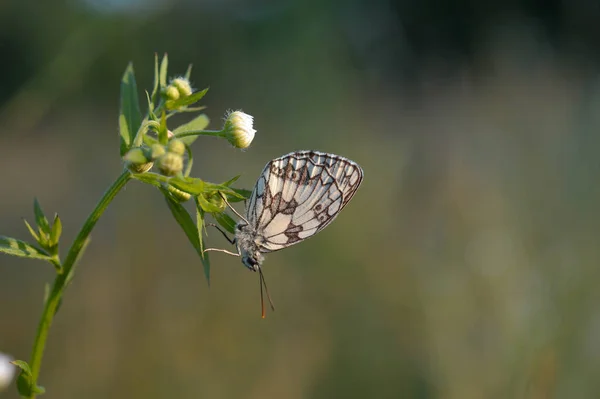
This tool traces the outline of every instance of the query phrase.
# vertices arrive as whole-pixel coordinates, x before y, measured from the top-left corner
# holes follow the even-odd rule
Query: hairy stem
[[[88,217],[74,241],[66,257],[62,266],[62,273],[58,274],[55,279],[50,293],[44,307],[41,319],[39,323],[30,361],[34,387],[36,386],[39,375],[46,342],[49,330],[61,301],[64,291],[66,287],[72,279],[79,256],[82,250],[88,242],[89,236],[97,221],[120,190],[124,187],[131,177],[131,173],[126,169],[108,189],[98,203],[93,211]],[[33,392],[29,397],[33,399],[37,395]]]

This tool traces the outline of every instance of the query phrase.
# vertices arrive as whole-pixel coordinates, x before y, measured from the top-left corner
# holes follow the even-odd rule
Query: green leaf
[[[154,112],[154,105],[153,101],[150,96],[147,90],[145,92],[147,98],[148,112],[148,117],[152,120],[154,120],[156,118]]]
[[[199,241],[200,248],[201,252],[201,260],[203,264],[204,273],[207,280],[208,285],[210,286],[210,263],[209,254],[204,252],[205,247],[204,245],[203,236],[205,225],[204,215],[204,211],[199,207],[196,201],[196,222]]]
[[[229,180],[223,183],[220,184],[223,186],[230,187],[232,183],[233,184],[236,181],[242,176],[240,175],[236,175],[238,176],[235,176]]]
[[[159,81],[160,89],[164,89],[167,85],[168,62],[168,57],[167,53],[165,53],[161,62],[160,69],[159,77]]]
[[[160,124],[160,126],[158,130],[158,139],[161,144],[166,145],[168,142],[168,130],[167,126],[166,113],[163,111],[161,115]]]
[[[154,61],[154,77],[153,90],[151,96],[150,98],[149,96],[149,102],[150,104],[150,99],[151,97],[151,101],[154,105],[155,102],[159,87],[159,70],[158,59],[158,55],[159,54],[155,53]],[[151,111],[149,106],[149,113]]]
[[[0,236],[0,253],[4,253],[10,255],[26,258],[43,260],[50,261],[52,260],[52,257],[44,251],[35,247],[30,244],[23,241],[19,240],[9,237],[4,236]]]
[[[17,388],[20,395],[27,397],[34,395],[40,395],[45,393],[45,389],[41,386],[37,386],[33,380],[33,376],[30,367],[27,362],[20,360],[16,360],[11,362],[14,365],[20,368],[21,371],[17,379]]]
[[[204,193],[203,193],[196,196],[197,203],[203,210],[204,211],[210,213],[218,213],[222,212],[222,208],[215,205],[208,201]]]
[[[47,235],[51,234],[50,233],[50,227],[47,219],[37,199],[38,198],[34,198],[34,212],[36,220],[37,225],[41,232],[45,233]]]
[[[213,213],[212,215],[219,225],[220,225],[227,231],[233,234],[235,234],[235,227],[237,223],[235,221],[231,216],[224,212],[220,212],[218,213]]]
[[[196,92],[189,96],[181,98],[177,100],[172,100],[167,102],[168,109],[175,109],[196,103],[197,102],[204,97],[207,92],[210,88],[207,88],[201,91]]]
[[[54,247],[54,246],[58,245],[60,237],[62,233],[62,223],[58,215],[59,214],[55,214],[51,231],[49,243],[50,247]]]
[[[174,199],[171,196],[165,189],[161,189],[164,195],[170,210],[176,220],[183,230],[192,245],[200,256],[204,263],[203,245],[199,231],[198,225],[193,221],[190,215],[182,205]],[[206,271],[207,268],[205,264],[205,274],[207,274],[207,278],[209,278],[209,272]]]
[[[179,126],[173,132],[176,136],[178,133],[182,133],[190,131],[204,130],[209,124],[209,118],[204,114],[202,114],[197,116],[189,122]],[[180,139],[182,141],[187,145],[191,145],[199,136],[188,136]]]
[[[31,226],[27,221],[28,220],[24,219],[23,220],[27,228],[34,239],[39,243],[40,239],[40,238],[33,228]]]
[[[252,191],[244,189],[231,188],[232,191],[236,194],[235,196],[226,194],[227,198],[229,202],[238,202],[243,201],[247,199],[251,196],[252,192]]]
[[[188,67],[184,76],[188,81],[190,80],[191,76],[192,69],[192,65],[191,62],[188,66]]]
[[[198,178],[188,177],[174,177],[168,182],[173,186],[178,189],[189,193],[195,196],[196,195],[206,192],[206,182]]]
[[[130,147],[141,123],[141,115],[139,103],[139,99],[137,93],[137,87],[133,67],[131,62],[127,67],[123,75],[121,82],[120,105],[119,123],[120,135],[120,155],[123,156]]]
[[[186,144],[185,147],[188,157],[187,164],[183,174],[184,177],[189,177],[190,174],[192,170],[193,160],[193,154],[188,144]]]

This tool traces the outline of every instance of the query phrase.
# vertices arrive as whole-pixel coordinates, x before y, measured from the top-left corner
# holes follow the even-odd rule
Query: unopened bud
[[[167,147],[167,151],[175,154],[182,155],[186,152],[186,147],[184,143],[180,140],[176,139],[171,139],[173,140],[170,140]]]
[[[161,173],[167,176],[174,176],[182,172],[183,168],[183,158],[181,155],[170,152],[167,152],[156,161],[157,166]]]
[[[145,150],[139,147],[136,147],[127,152],[123,158],[126,162],[127,168],[135,173],[144,173],[151,169],[154,163],[148,158],[148,155]]]
[[[184,97],[188,97],[192,94],[193,90],[188,79],[181,77],[179,77],[172,80],[171,83],[172,86],[176,87],[181,97],[186,98]]]
[[[227,114],[223,129],[226,138],[235,147],[243,149],[249,147],[255,135],[256,131],[253,127],[253,117],[241,111],[234,111]]]

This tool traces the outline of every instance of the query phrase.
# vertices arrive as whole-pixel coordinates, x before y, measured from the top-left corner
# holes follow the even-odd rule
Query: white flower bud
[[[228,141],[235,147],[243,149],[249,147],[255,135],[256,131],[253,127],[253,117],[241,111],[234,111],[227,114],[224,125],[223,130]]]
[[[2,391],[8,387],[11,383],[15,374],[17,369],[15,365],[9,363],[14,360],[9,356],[0,352],[0,391]]]

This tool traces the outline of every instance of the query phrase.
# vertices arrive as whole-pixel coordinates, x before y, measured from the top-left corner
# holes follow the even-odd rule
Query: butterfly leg
[[[213,251],[216,252],[222,252],[227,254],[230,255],[238,257],[241,256],[239,253],[233,253],[233,252],[222,249],[216,248],[205,248],[203,252]]]
[[[232,207],[232,206],[227,200],[224,194],[220,192],[219,193],[220,195],[228,207],[241,219],[247,223],[245,224],[249,224],[249,222],[239,213],[238,213],[236,209]]]
[[[234,245],[235,243],[235,239],[230,239],[228,235],[217,225],[213,223],[207,223],[208,226],[214,227],[221,232],[221,233],[230,244]]]

